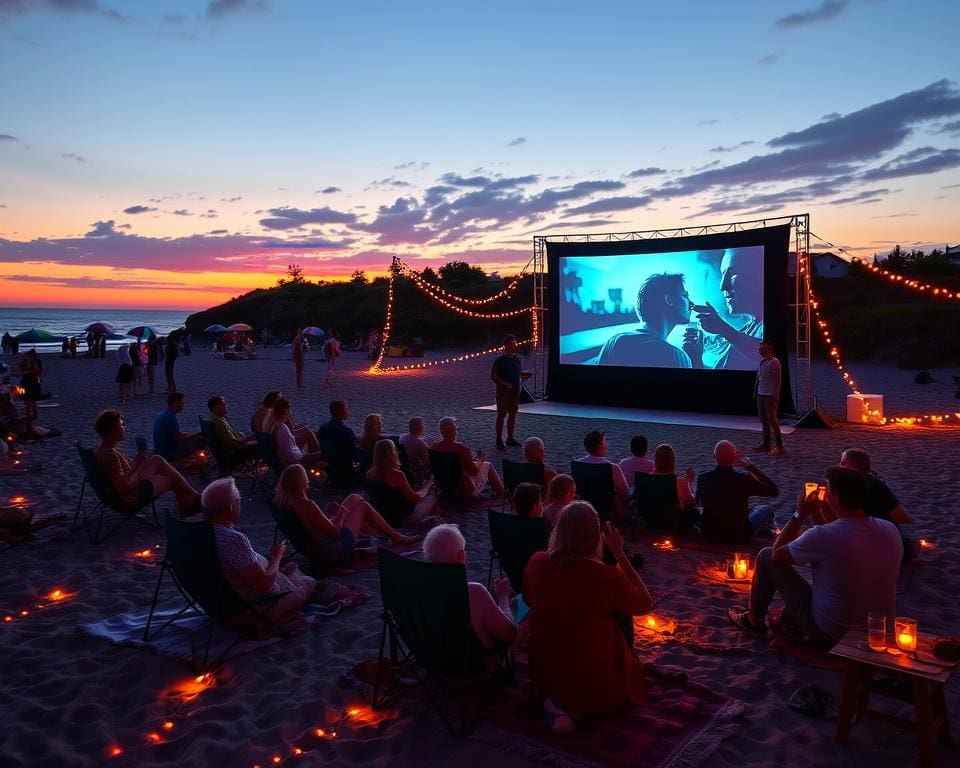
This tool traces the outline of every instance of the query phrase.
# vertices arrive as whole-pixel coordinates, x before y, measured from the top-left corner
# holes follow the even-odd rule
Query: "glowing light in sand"
[[[936,544],[925,539],[920,538],[919,543],[920,549],[936,549]]]
[[[732,559],[727,560],[725,573],[727,580],[742,581],[749,580],[752,576],[752,572],[750,568],[750,560],[749,555],[743,555],[739,552],[735,552]]]
[[[661,542],[653,542],[653,548],[668,551],[675,551],[679,549],[673,542],[671,539],[666,539]]]
[[[656,637],[673,635],[677,628],[677,624],[674,620],[652,614],[648,614],[634,619],[634,626],[647,633]]]

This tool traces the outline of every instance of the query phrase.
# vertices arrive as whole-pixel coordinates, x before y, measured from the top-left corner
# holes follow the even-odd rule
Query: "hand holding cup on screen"
[[[716,309],[708,302],[703,305],[697,304],[693,304],[691,308],[697,315],[697,319],[703,331],[716,335],[727,337],[729,333],[733,330],[729,324],[722,319]]]
[[[685,330],[681,346],[682,350],[688,355],[694,368],[703,368],[702,360],[704,348],[703,332],[697,323],[690,323]]]

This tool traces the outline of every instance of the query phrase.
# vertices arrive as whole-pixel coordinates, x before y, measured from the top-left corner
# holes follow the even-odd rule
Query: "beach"
[[[42,425],[63,431],[60,437],[26,445],[25,463],[43,465],[43,471],[0,479],[0,496],[5,504],[21,495],[34,513],[60,517],[29,541],[0,550],[0,609],[13,618],[0,626],[0,704],[5,720],[0,739],[3,766],[174,765],[267,766],[276,756],[302,765],[464,766],[553,764],[549,748],[536,755],[502,738],[453,739],[437,721],[403,700],[379,715],[364,709],[367,691],[350,674],[355,664],[376,658],[381,628],[377,568],[330,577],[341,584],[366,586],[370,600],[312,624],[306,632],[229,660],[211,685],[189,701],[169,695],[170,686],[191,676],[186,664],[143,650],[117,646],[79,632],[77,627],[121,613],[148,610],[156,582],[164,533],[131,523],[98,546],[69,530],[84,476],[73,443],[94,447],[93,417],[105,407],[117,407],[114,360],[44,356],[44,389],[54,394],[40,411]],[[746,765],[914,765],[917,737],[871,719],[855,724],[847,747],[834,743],[834,723],[789,710],[786,700],[803,684],[815,683],[839,699],[843,673],[806,664],[729,626],[726,607],[746,604],[746,587],[710,577],[723,555],[684,547],[672,552],[628,541],[647,561],[640,574],[657,597],[654,614],[678,623],[676,637],[639,635],[636,647],[642,659],[661,668],[678,669],[719,696],[743,703],[723,738],[694,764],[735,768]],[[178,386],[188,397],[181,424],[193,431],[210,395],[224,394],[234,427],[247,428],[254,406],[268,389],[281,388],[292,403],[294,421],[314,427],[327,419],[330,399],[347,399],[356,432],[367,412],[382,413],[385,434],[402,434],[411,415],[425,417],[428,441],[438,439],[436,423],[445,414],[458,418],[461,439],[473,448],[484,448],[499,469],[500,454],[494,449],[493,412],[472,410],[493,401],[488,358],[422,371],[369,375],[362,353],[346,353],[332,386],[323,386],[324,364],[308,354],[304,389],[296,389],[289,349],[269,349],[251,361],[219,361],[197,346],[175,366]],[[955,590],[960,581],[960,540],[953,514],[960,486],[960,428],[874,428],[849,425],[833,430],[798,430],[786,438],[786,457],[750,454],[782,491],[773,504],[780,525],[788,520],[804,482],[820,480],[846,447],[862,447],[914,520],[905,532],[935,543],[911,570],[898,597],[898,614],[915,617],[924,634],[958,634],[960,626]],[[612,458],[622,458],[634,433],[675,447],[678,469],[712,470],[712,445],[726,437],[748,450],[760,440],[757,432],[520,415],[518,435],[542,437],[549,465],[567,472],[570,460],[583,455],[582,438],[589,429],[604,429]],[[934,385],[913,385],[914,372],[853,364],[861,389],[886,393],[888,414],[957,410],[949,371],[933,371]],[[485,511],[451,512],[466,536],[470,579],[486,582],[489,542]],[[262,495],[247,499],[248,481],[240,481],[244,499],[238,526],[263,553],[273,541],[274,524]],[[153,418],[163,408],[162,369],[157,371],[158,392],[122,407],[131,455],[135,436],[150,438]],[[827,411],[841,414],[846,389],[828,364],[816,364],[814,389]],[[955,724],[960,714],[960,674],[947,686],[947,705]],[[958,748],[936,745],[940,765],[960,762]],[[309,734],[339,722],[336,739],[310,739]],[[343,711],[356,706],[363,714],[343,720]],[[68,596],[58,602],[48,597],[56,589]],[[157,508],[174,507],[169,496]]]

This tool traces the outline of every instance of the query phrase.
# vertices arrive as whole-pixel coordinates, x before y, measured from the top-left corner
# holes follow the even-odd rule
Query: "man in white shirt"
[[[762,358],[757,369],[755,385],[755,395],[763,433],[763,443],[754,450],[761,451],[768,451],[773,455],[783,455],[783,443],[777,415],[781,382],[781,363],[774,355],[774,347],[771,341],[763,340],[758,348]],[[771,430],[776,443],[775,447],[771,445]]]
[[[603,463],[610,464],[615,494],[616,516],[621,519],[627,515],[627,504],[630,497],[630,488],[619,465],[606,457],[607,449],[604,432],[597,430],[591,430],[584,439],[584,447],[588,451],[587,455],[577,459],[578,462],[591,463]]]
[[[766,637],[765,617],[774,595],[779,593],[785,605],[784,620],[794,623],[814,644],[825,649],[831,647],[852,628],[864,628],[869,612],[887,615],[888,626],[894,619],[896,605],[896,586],[903,549],[898,530],[892,523],[865,515],[863,507],[867,492],[867,483],[860,473],[848,467],[834,466],[828,472],[826,503],[801,497],[795,514],[780,534],[772,548],[765,548],[759,553],[751,587],[749,610],[728,609],[728,618],[737,626],[759,637]],[[831,522],[814,525],[801,534],[802,522],[813,514]],[[812,565],[812,587],[793,566]]]

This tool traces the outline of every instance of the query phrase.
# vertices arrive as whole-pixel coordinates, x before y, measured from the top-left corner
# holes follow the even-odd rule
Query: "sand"
[[[234,660],[192,704],[174,707],[164,691],[190,674],[183,664],[140,650],[116,647],[78,633],[77,625],[149,606],[158,567],[131,554],[163,543],[163,532],[130,525],[98,547],[68,531],[83,477],[73,443],[95,446],[92,417],[116,401],[113,360],[63,360],[48,355],[46,386],[60,406],[41,410],[42,422],[63,431],[62,437],[28,446],[27,461],[44,463],[43,473],[0,479],[0,499],[24,495],[38,514],[60,514],[64,519],[29,542],[0,551],[0,608],[17,616],[0,627],[0,712],[0,764],[14,766],[86,766],[104,762],[113,744],[125,749],[110,765],[265,765],[311,729],[330,723],[344,707],[363,701],[347,676],[354,663],[375,657],[380,629],[376,569],[336,578],[371,588],[374,597],[365,604],[314,626],[304,634]],[[669,554],[632,545],[648,558],[642,575],[650,586],[669,592],[656,610],[682,627],[683,639],[639,644],[646,660],[684,669],[696,681],[749,704],[738,734],[724,742],[705,765],[910,765],[916,761],[915,737],[871,720],[855,725],[847,748],[833,743],[833,724],[791,712],[785,702],[802,683],[815,682],[839,697],[841,673],[811,668],[729,628],[725,608],[745,601],[745,590],[702,577],[719,555],[687,550]],[[269,388],[282,387],[293,402],[294,419],[314,426],[326,417],[328,401],[334,396],[348,399],[355,429],[369,411],[382,413],[387,433],[402,432],[410,415],[424,415],[431,436],[440,417],[451,413],[459,419],[462,439],[493,454],[492,413],[471,410],[492,400],[486,360],[418,373],[370,376],[360,353],[348,353],[333,387],[323,387],[323,364],[309,358],[305,389],[295,390],[288,350],[268,350],[268,359],[243,362],[212,360],[200,349],[177,362],[177,380],[189,397],[182,421],[191,429],[211,393],[225,394],[235,426],[246,426],[256,400]],[[960,580],[960,543],[955,522],[960,429],[849,427],[830,431],[800,431],[789,437],[787,457],[757,456],[758,463],[783,489],[774,506],[784,522],[804,481],[819,479],[845,446],[864,447],[915,520],[910,532],[935,540],[938,546],[916,569],[899,599],[898,612],[917,617],[923,632],[960,633],[955,593]],[[365,717],[341,726],[337,738],[302,759],[307,765],[527,765],[523,759],[474,741],[456,742],[432,721],[395,711],[372,725]],[[633,433],[675,446],[680,468],[709,469],[713,442],[726,437],[747,448],[758,442],[756,433],[603,421],[611,453],[621,455]],[[913,399],[937,409],[955,409],[948,371],[934,371],[938,384],[925,388],[912,384],[913,372],[853,366],[865,389],[889,393],[887,411],[906,412]],[[519,433],[545,439],[549,464],[559,468],[582,453],[581,440],[590,423],[547,417],[522,417]],[[457,516],[468,541],[470,577],[486,579],[488,538],[483,514]],[[273,524],[260,497],[245,502],[239,525],[261,552],[272,542]],[[129,438],[147,434],[164,402],[159,394],[123,407]],[[816,390],[829,411],[842,412],[844,388],[830,368],[818,366]],[[42,611],[31,607],[57,587],[72,597]],[[957,723],[959,674],[947,688],[948,707]],[[960,761],[957,748],[936,747],[942,765]],[[160,732],[163,744],[148,744],[149,732]],[[174,729],[161,730],[173,712]]]

